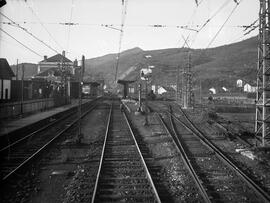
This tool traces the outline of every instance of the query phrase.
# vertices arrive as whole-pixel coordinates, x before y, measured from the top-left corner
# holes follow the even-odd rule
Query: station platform
[[[41,112],[38,112],[31,115],[25,117],[12,120],[5,120],[1,121],[0,126],[0,137],[11,133],[18,130],[35,123],[50,117],[54,115],[62,112],[74,107],[78,105],[78,99],[75,99],[70,102],[72,103],[64,106],[53,108],[49,110]],[[85,103],[90,101],[94,99],[83,99],[82,103]]]

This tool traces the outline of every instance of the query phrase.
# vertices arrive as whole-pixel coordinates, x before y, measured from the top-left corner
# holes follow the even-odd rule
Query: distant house
[[[0,58],[0,100],[9,100],[11,95],[11,83],[12,77],[14,77],[15,76],[13,72],[6,59],[4,58]]]
[[[216,89],[212,87],[212,88],[209,89],[210,93],[215,94],[216,94]]]
[[[222,89],[225,93],[226,92],[229,90],[225,87],[222,87]]]
[[[244,92],[253,93],[251,92],[256,92],[257,88],[256,86],[251,86],[250,84],[246,83],[244,86]]]
[[[34,77],[38,78],[51,79],[59,79],[62,71],[63,71],[62,68],[64,67],[66,71],[73,75],[75,74],[75,70],[73,66],[73,62],[69,59],[65,57],[65,52],[64,50],[61,56],[61,54],[57,54],[49,58],[46,57],[48,56],[44,56],[44,60],[40,61],[38,64],[38,74]]]
[[[243,87],[243,80],[239,79],[236,81],[236,87]]]
[[[157,94],[162,94],[167,92],[167,91],[164,87],[160,86],[158,86],[157,90]]]

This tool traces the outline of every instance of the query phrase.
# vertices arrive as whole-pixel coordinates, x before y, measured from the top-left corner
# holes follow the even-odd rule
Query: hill
[[[188,50],[191,54],[192,69],[194,76],[194,83],[196,84],[201,80],[204,88],[209,88],[212,86],[221,86],[232,87],[237,79],[242,79],[252,83],[256,80],[257,48],[257,38],[255,37],[236,43],[208,49],[198,49],[176,48],[156,50],[151,50],[145,51],[139,48],[130,49],[123,52],[121,54],[118,71],[118,78],[125,77],[125,78],[134,79],[138,77],[140,69],[151,65],[155,66],[153,80],[163,84],[175,82],[176,80],[176,70],[179,65],[181,72],[187,62]],[[114,85],[115,67],[117,54],[110,54],[104,56],[86,60],[86,77],[101,77],[105,78],[106,82],[112,86]],[[146,55],[150,55],[153,57],[146,59]]]

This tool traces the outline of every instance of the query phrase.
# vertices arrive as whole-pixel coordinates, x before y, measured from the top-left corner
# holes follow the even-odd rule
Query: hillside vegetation
[[[137,79],[139,74],[139,69],[147,67],[147,65],[155,65],[153,80],[157,82],[165,84],[176,82],[176,70],[179,65],[181,72],[187,62],[188,50],[191,54],[192,69],[194,76],[194,83],[197,84],[201,80],[204,88],[209,88],[212,86],[222,86],[231,87],[235,84],[237,79],[242,79],[251,83],[255,82],[256,76],[257,50],[257,38],[254,37],[249,39],[233,44],[207,49],[198,49],[176,48],[156,50],[151,50],[145,51],[139,48],[130,49],[123,52],[121,54],[118,71],[118,79],[124,74],[126,79]],[[115,69],[117,54],[111,54],[100,57],[86,60],[86,77],[95,76],[104,77],[107,83],[112,86],[114,85]],[[146,58],[144,57],[151,54],[151,58]],[[128,74],[124,73],[128,70]]]

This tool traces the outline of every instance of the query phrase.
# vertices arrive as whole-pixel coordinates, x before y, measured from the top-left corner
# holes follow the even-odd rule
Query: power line
[[[240,0],[235,6],[225,21],[218,31],[209,43],[206,48],[210,48],[209,47],[214,41],[219,34],[223,28],[224,26],[230,18],[234,12],[241,2],[243,0]]]
[[[24,31],[40,42],[50,49],[57,53],[60,53],[54,49],[46,43],[45,42],[41,40],[33,34],[30,32],[25,28],[21,26],[12,20],[1,12],[0,13],[1,15],[6,18],[13,23],[10,25],[16,25],[16,26]]]
[[[194,42],[195,42],[196,38],[200,31],[202,31],[203,28],[207,26],[205,25],[208,25],[211,20],[225,7],[231,0],[228,0],[224,2],[216,11],[210,18],[208,18],[202,26],[196,25],[196,27],[200,29],[197,30],[197,32],[195,36],[191,42],[190,45],[191,47]],[[199,2],[198,3],[196,9],[197,9],[199,5],[203,2],[203,0]],[[191,31],[188,35],[186,40],[188,40],[191,34]]]
[[[33,53],[41,57],[43,56],[39,54],[32,49],[25,45],[21,42],[15,38],[7,32],[5,31],[0,27],[0,30],[9,36],[20,44],[27,49]]]
[[[226,5],[231,1],[229,0],[228,0],[225,2],[224,3],[212,16],[208,19],[206,21],[199,30],[199,32],[214,18]]]
[[[198,30],[202,26],[197,24],[195,25],[179,25],[159,24],[150,24],[146,25],[142,24],[125,24],[125,27],[142,27],[161,28],[175,28],[188,30],[198,32]],[[121,27],[121,24],[99,24],[89,23],[69,22],[43,22],[43,24],[50,24],[68,26],[97,26],[104,27],[117,30],[119,31],[121,30],[120,28],[118,29],[117,27]],[[38,22],[24,21],[19,21],[12,23],[13,22],[8,22],[2,21],[1,24],[15,25],[18,24],[38,24]],[[249,26],[250,25],[228,25],[225,27],[237,28],[241,28]],[[210,27],[220,27],[220,25],[210,25]]]
[[[36,12],[34,10],[28,3],[26,0],[25,3],[26,3],[28,7],[38,20],[40,24],[48,34],[55,43],[62,49],[64,48],[55,40],[55,39],[49,31],[45,26],[44,24],[38,16]]]

